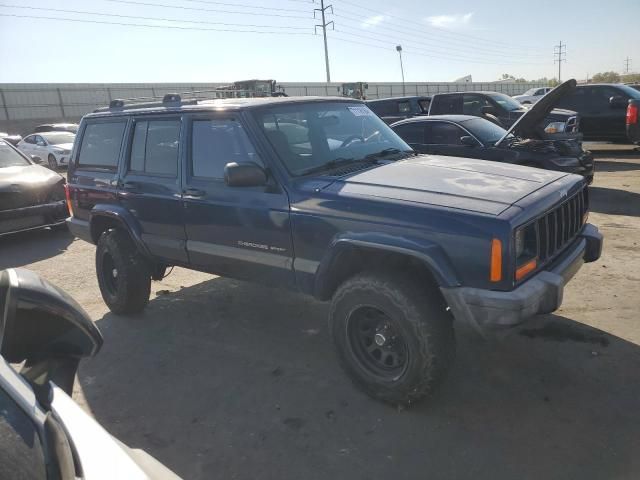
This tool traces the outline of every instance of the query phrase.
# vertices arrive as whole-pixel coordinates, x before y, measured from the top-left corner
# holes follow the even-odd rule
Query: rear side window
[[[191,155],[191,170],[193,176],[200,177],[220,179],[224,178],[224,168],[228,162],[253,162],[263,165],[242,126],[235,120],[218,120],[208,119],[206,120],[194,120],[192,124]],[[292,132],[299,135],[303,141],[307,141],[308,135],[306,128],[292,123],[291,127],[301,128],[300,132]],[[288,124],[283,123],[280,127],[285,128]]]
[[[425,127],[421,124],[416,122],[408,123],[394,127],[394,131],[406,142],[410,144],[424,144],[424,133]]]
[[[137,121],[135,125],[131,148],[129,168],[130,171],[155,175],[177,176],[180,129],[181,123],[179,119],[169,119],[167,120]]]
[[[118,161],[119,154],[123,139],[126,125],[126,120],[116,122],[98,123],[88,124],[85,129],[82,139],[78,161],[79,166],[95,167],[116,169]]]
[[[435,101],[432,101],[430,108],[430,115],[439,114],[458,114],[462,112],[463,106],[463,102],[462,95],[458,94],[448,95],[439,96],[435,97]]]

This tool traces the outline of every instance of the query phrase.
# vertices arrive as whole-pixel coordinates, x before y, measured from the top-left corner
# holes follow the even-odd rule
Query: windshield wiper
[[[329,161],[321,165],[315,166],[305,170],[300,173],[300,175],[306,175],[323,172],[329,170],[334,169],[342,165],[347,164],[353,163],[359,161],[352,157],[346,158],[340,157]]]
[[[364,157],[364,160],[372,160],[402,153],[407,154],[415,154],[414,150],[401,150],[397,148],[392,147],[381,150],[382,151],[369,154]]]

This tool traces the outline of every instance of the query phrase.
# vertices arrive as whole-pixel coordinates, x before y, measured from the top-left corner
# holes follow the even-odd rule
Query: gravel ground
[[[131,446],[147,450],[186,479],[453,479],[640,479],[640,385],[637,381],[640,361],[640,155],[618,150],[599,153],[590,220],[606,235],[602,260],[584,266],[565,291],[564,305],[556,314],[541,316],[500,337],[483,339],[462,326],[457,328],[458,358],[446,383],[432,400],[402,411],[377,403],[354,389],[336,363],[326,326],[327,305],[298,295],[176,268],[165,280],[153,284],[152,300],[144,314],[134,317],[110,315],[100,296],[94,271],[94,247],[64,233],[44,231],[0,239],[0,268],[23,266],[36,271],[74,296],[93,318],[106,337],[102,353],[82,364],[74,398],[113,434]]]

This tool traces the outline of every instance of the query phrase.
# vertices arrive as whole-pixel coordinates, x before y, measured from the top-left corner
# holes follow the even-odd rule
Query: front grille
[[[589,206],[588,189],[584,188],[541,217],[536,221],[539,238],[539,258],[542,264],[545,260],[552,258],[557,253],[564,249],[576,236],[586,221],[586,216]]]

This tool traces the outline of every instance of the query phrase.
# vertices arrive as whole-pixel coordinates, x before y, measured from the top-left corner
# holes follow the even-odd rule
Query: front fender
[[[427,240],[408,237],[400,237],[377,232],[369,233],[348,233],[337,237],[331,244],[320,263],[316,273],[314,295],[318,298],[324,298],[326,291],[331,282],[331,272],[339,264],[341,253],[351,247],[364,248],[369,250],[402,254],[417,259],[427,267],[440,287],[453,287],[461,285],[452,263],[443,249],[438,245]]]
[[[100,219],[108,219],[118,224],[129,233],[131,238],[138,249],[144,256],[152,257],[143,241],[141,235],[142,231],[138,220],[126,209],[118,205],[110,204],[96,204],[90,212],[90,218],[89,218],[91,233],[94,243],[97,243],[100,233],[101,233],[97,227]]]

